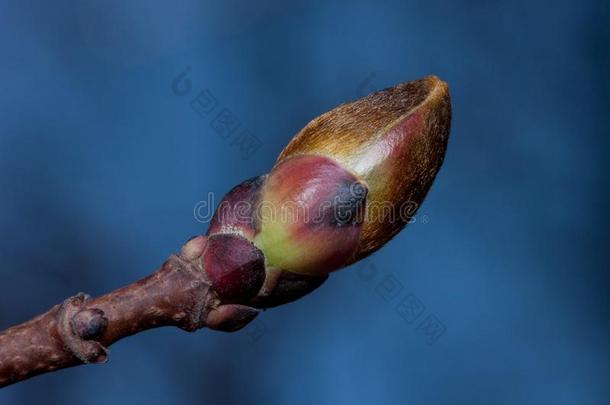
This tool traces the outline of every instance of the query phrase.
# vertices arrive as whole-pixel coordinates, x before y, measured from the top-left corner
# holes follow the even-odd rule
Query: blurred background
[[[232,335],[203,330],[192,335],[172,328],[153,330],[112,345],[109,364],[77,367],[41,376],[1,390],[0,404],[247,404],[458,404],[603,404],[610,398],[610,279],[607,255],[610,222],[608,187],[610,26],[608,1],[520,1],[491,3],[482,1],[183,1],[177,4],[151,1],[11,1],[0,3],[0,329],[26,320],[79,291],[98,295],[131,282],[153,271],[188,238],[208,228],[193,214],[210,193],[218,197],[243,180],[268,171],[283,146],[309,120],[339,104],[398,83],[434,73],[449,83],[453,102],[452,130],[445,163],[413,224],[369,260],[333,275],[323,287],[299,301],[264,313],[246,329]],[[219,114],[232,124],[223,129]]]

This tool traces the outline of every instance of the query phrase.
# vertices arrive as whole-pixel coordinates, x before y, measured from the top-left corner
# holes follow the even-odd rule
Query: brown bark
[[[144,330],[164,326],[176,326],[187,331],[192,331],[205,327],[227,331],[237,330],[244,326],[258,314],[256,309],[241,305],[223,305],[213,290],[199,259],[205,241],[205,237],[199,237],[192,243],[188,243],[180,254],[171,256],[158,271],[132,284],[96,298],[80,293],[53,307],[48,311],[27,322],[12,327],[0,333],[0,387],[8,385],[50,371],[82,364],[106,362],[108,355],[106,347],[123,338]]]

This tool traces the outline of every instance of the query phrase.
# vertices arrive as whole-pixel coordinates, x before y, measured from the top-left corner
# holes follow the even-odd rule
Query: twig
[[[176,326],[187,331],[193,331],[205,327],[227,331],[238,330],[256,317],[258,311],[250,307],[233,304],[224,305],[214,292],[199,259],[204,246],[205,237],[201,236],[187,243],[180,254],[171,256],[158,271],[139,281],[97,298],[92,298],[80,293],[55,306],[45,313],[25,323],[9,328],[0,334],[0,387],[5,386],[44,373],[81,364],[105,362],[108,357],[107,346],[123,338],[144,330],[164,326]]]

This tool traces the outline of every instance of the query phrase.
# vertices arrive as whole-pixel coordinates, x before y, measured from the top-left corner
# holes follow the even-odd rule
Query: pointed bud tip
[[[429,106],[430,109],[435,109],[438,115],[437,119],[450,120],[451,109],[450,102],[450,96],[449,87],[447,83],[434,74],[421,79],[422,86],[427,89],[428,94],[424,103]]]
[[[448,93],[448,84],[437,76],[437,75],[432,74],[425,77],[419,80],[426,82],[433,88],[436,89],[442,93]]]

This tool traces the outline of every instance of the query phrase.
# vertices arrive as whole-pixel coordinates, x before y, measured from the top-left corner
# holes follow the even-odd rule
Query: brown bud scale
[[[291,141],[278,158],[278,164],[293,156],[307,154],[316,154],[332,157],[365,181],[370,190],[367,199],[367,218],[364,222],[358,252],[351,261],[359,260],[380,248],[403,228],[415,210],[405,217],[401,212],[406,204],[415,204],[415,209],[420,205],[427,193],[442,163],[447,145],[451,116],[450,98],[447,84],[433,75],[419,80],[409,82],[375,93],[351,103],[342,105],[314,119]],[[374,210],[390,206],[390,212],[383,216],[378,215]]]

